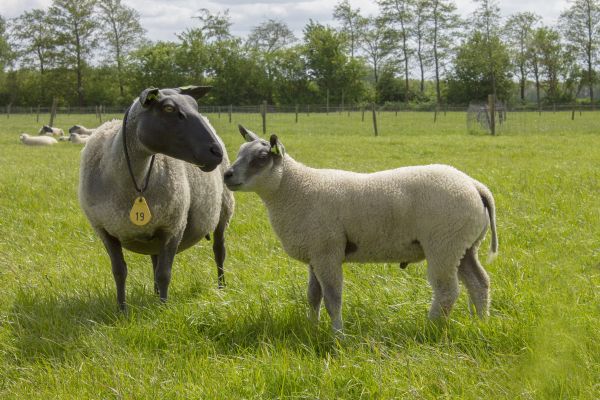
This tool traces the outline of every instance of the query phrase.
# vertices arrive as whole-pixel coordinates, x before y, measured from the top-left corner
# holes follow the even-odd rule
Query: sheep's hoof
[[[118,304],[119,310],[120,312],[124,314],[128,313],[127,312],[127,307],[125,303],[120,303]]]
[[[407,262],[401,262],[400,264],[400,268],[403,269],[404,269],[410,264]]]

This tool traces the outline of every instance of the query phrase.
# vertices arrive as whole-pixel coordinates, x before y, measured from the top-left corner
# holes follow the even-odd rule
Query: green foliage
[[[153,294],[150,259],[127,252],[129,315],[118,313],[108,255],[79,208],[76,195],[81,147],[63,142],[51,148],[29,148],[18,143],[18,133],[40,129],[33,116],[12,116],[0,125],[0,274],[3,284],[0,299],[0,397],[9,399],[188,398],[225,399],[372,399],[596,399],[600,397],[600,266],[598,196],[600,189],[600,145],[595,114],[587,113],[579,120],[589,122],[589,132],[556,128],[556,121],[572,122],[565,114],[549,114],[551,132],[532,133],[529,129],[498,137],[464,135],[464,113],[448,113],[446,120],[457,129],[443,133],[428,128],[431,114],[419,113],[398,116],[396,126],[377,139],[361,125],[359,112],[350,117],[312,114],[295,127],[292,115],[277,115],[268,131],[278,133],[289,154],[309,166],[366,171],[440,162],[452,164],[491,187],[497,202],[500,254],[494,263],[485,265],[492,279],[491,318],[482,322],[469,315],[468,300],[463,290],[448,325],[439,329],[429,324],[426,316],[431,294],[422,262],[401,270],[397,264],[349,264],[345,266],[344,311],[347,338],[339,343],[329,335],[330,323],[325,311],[319,327],[312,327],[306,317],[306,267],[286,256],[269,224],[264,206],[254,193],[236,193],[236,213],[227,232],[226,288],[218,291],[211,245],[205,241],[176,256],[169,302],[162,305]],[[210,115],[232,158],[242,142],[235,123],[260,124],[257,116],[236,115],[232,124]],[[93,115],[58,115],[58,126],[67,127],[77,123],[93,128],[98,122]],[[537,127],[537,113],[523,113]]]
[[[488,95],[493,93],[492,76],[492,69],[495,79],[497,98],[503,100],[507,100],[512,89],[510,60],[507,48],[497,35],[488,41],[482,33],[475,31],[464,44],[459,47],[454,62],[454,71],[448,81],[448,102],[459,104],[467,104],[471,101],[477,101],[486,100]],[[490,51],[493,56],[491,65],[487,56]]]

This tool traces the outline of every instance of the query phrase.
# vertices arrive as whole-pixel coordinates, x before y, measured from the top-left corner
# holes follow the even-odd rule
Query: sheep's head
[[[233,191],[243,191],[274,190],[278,188],[281,179],[282,165],[285,154],[285,149],[278,139],[276,135],[271,135],[269,142],[262,139],[252,132],[240,125],[239,128],[241,134],[246,141],[240,148],[237,158],[233,164],[224,174],[224,181],[228,188]]]
[[[205,118],[199,113],[196,99],[202,97],[209,91],[211,87],[201,86],[188,86],[184,87],[167,89],[148,88],[141,93],[138,100],[141,107],[137,111],[135,130],[138,138],[142,145],[154,153],[161,153],[196,165],[206,172],[213,171],[223,160],[223,148],[213,129]]]

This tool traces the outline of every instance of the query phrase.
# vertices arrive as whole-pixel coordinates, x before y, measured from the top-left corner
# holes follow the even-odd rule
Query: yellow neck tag
[[[143,196],[141,196],[136,198],[130,212],[130,221],[134,224],[139,226],[143,226],[150,222],[152,216],[146,200]]]

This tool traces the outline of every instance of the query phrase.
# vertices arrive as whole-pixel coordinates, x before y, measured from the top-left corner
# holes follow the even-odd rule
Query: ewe
[[[223,263],[225,258],[224,233],[233,212],[234,203],[233,196],[223,185],[223,174],[229,163],[223,144],[206,118],[199,113],[196,98],[202,97],[210,87],[191,87],[164,89],[149,88],[143,91],[126,112],[123,121],[113,120],[97,128],[82,151],[79,192],[80,204],[91,224],[101,239],[110,257],[117,291],[117,300],[121,309],[125,310],[125,283],[127,271],[122,248],[151,256],[155,289],[161,300],[166,301],[172,266],[175,254],[190,247],[213,232],[213,249],[218,271],[219,288],[224,285]]]
[[[38,134],[41,135],[45,135],[49,136],[60,137],[64,136],[64,132],[61,128],[51,127],[47,125],[45,125],[39,130]]]
[[[268,142],[240,126],[240,131],[248,143],[242,144],[237,159],[225,173],[225,182],[230,190],[253,191],[260,196],[267,208],[271,224],[287,253],[292,257],[309,265],[308,296],[312,318],[317,322],[322,299],[331,318],[334,332],[342,332],[342,262],[413,262],[428,259],[428,279],[433,289],[433,300],[429,313],[431,319],[443,319],[449,314],[459,292],[458,278],[462,279],[480,318],[489,314],[489,277],[478,261],[477,250],[490,222],[492,234],[491,253],[497,253],[494,198],[486,186],[454,168],[444,165],[412,166],[368,174],[309,168],[297,162],[287,154],[274,134]]]

